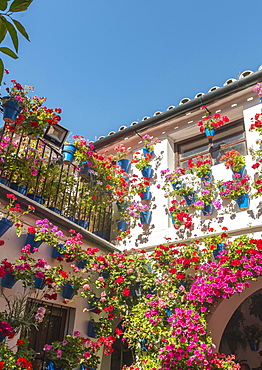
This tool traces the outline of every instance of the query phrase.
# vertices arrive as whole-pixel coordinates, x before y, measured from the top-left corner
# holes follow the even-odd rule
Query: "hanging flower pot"
[[[95,322],[91,321],[88,321],[87,328],[87,333],[88,337],[95,338],[96,338],[96,334],[95,325],[94,326]]]
[[[34,279],[34,286],[36,289],[43,290],[43,289],[45,286],[44,278],[42,278],[35,276]]]
[[[122,159],[117,162],[120,167],[127,173],[131,170],[130,169],[131,165],[130,160],[126,159]]]
[[[217,247],[214,251],[213,249],[213,254],[214,258],[217,258],[222,250],[224,250],[224,243],[219,243],[218,242]]]
[[[3,277],[2,278],[1,282],[1,286],[9,289],[13,289],[12,288],[16,282],[16,280],[13,274],[13,272],[7,272],[5,276]]]
[[[62,291],[62,297],[66,299],[72,299],[74,295],[74,285],[68,284],[64,284]]]
[[[213,207],[212,204],[208,204],[206,205],[205,203],[203,210],[202,208],[202,213],[204,216],[208,216],[212,215],[213,211]]]
[[[104,239],[106,239],[107,235],[107,233],[106,232],[98,231],[94,231],[93,234],[98,236]]]
[[[143,173],[141,174],[145,177],[152,178],[153,174],[153,172],[152,165],[147,166],[149,167],[144,167],[141,172]]]
[[[89,174],[89,171],[91,167],[88,164],[88,162],[82,162],[84,163],[80,163],[79,173],[80,177],[85,178],[87,178]]]
[[[5,335],[0,335],[0,343],[4,341],[6,337]]]
[[[188,194],[183,196],[185,200],[187,205],[191,205],[195,203],[196,199],[195,192],[190,192],[192,193],[188,193]]]
[[[152,151],[154,150],[150,151],[147,149],[143,147],[143,153],[144,157],[152,157],[154,153],[154,151]]]
[[[232,171],[234,175],[236,174],[240,175],[237,177],[242,178],[243,178],[243,177],[245,170],[246,166],[245,165],[238,171],[236,171],[232,169]]]
[[[128,203],[126,202],[117,202],[117,207],[120,212],[124,212],[126,209],[128,205]]]
[[[7,178],[2,176],[0,179],[0,183],[2,183],[2,184],[7,186],[8,185],[8,181]]]
[[[257,351],[259,350],[259,346],[260,342],[258,341],[249,341],[251,340],[248,341],[250,346],[251,351]]]
[[[207,181],[211,182],[212,180],[212,170],[210,170],[210,171],[201,176],[201,180],[203,181]]]
[[[117,224],[118,228],[118,230],[124,231],[122,232],[126,231],[127,227],[127,222],[125,220],[121,220],[123,221],[119,221]]]
[[[99,275],[103,277],[105,279],[109,278],[109,272],[107,271],[103,271],[105,272],[100,272],[100,274]]]
[[[65,164],[69,164],[73,162],[74,158],[74,153],[75,153],[77,148],[72,144],[64,144],[62,150],[63,161]]]
[[[85,229],[88,228],[89,224],[89,222],[81,219],[75,219],[74,222],[81,227]]]
[[[206,128],[205,129],[205,134],[207,138],[213,138],[215,134],[215,129],[208,130],[210,129]]]
[[[3,217],[0,221],[0,237],[14,224],[8,219]]]
[[[4,101],[2,105],[3,107],[3,120],[7,123],[14,123],[18,115],[21,111],[22,109],[17,100],[10,99],[9,97],[3,97]]]
[[[176,219],[171,216],[172,221],[172,225],[173,224],[175,229],[179,229],[181,225]]]
[[[145,192],[143,192],[139,193],[140,196],[142,200],[147,200],[151,199],[152,195],[151,191],[150,193],[150,188],[148,187]]]
[[[144,351],[148,351],[147,339],[142,339],[140,342],[141,350]]]
[[[30,194],[27,194],[27,198],[28,197],[36,202],[40,204],[44,204],[45,203],[45,199],[41,196],[37,194],[32,193],[28,193]]]
[[[25,243],[25,245],[29,244],[31,246],[30,248],[30,252],[33,253],[34,253],[34,248],[37,248],[38,249],[42,243],[41,239],[40,241],[35,241],[35,234],[32,234],[28,233],[27,236]]]
[[[144,211],[140,213],[140,220],[141,224],[149,224],[151,221],[151,211]]]
[[[10,188],[15,190],[23,195],[26,195],[27,193],[27,186],[23,185],[18,185],[17,183],[13,182],[10,183]]]
[[[241,195],[236,199],[236,203],[237,203],[240,210],[245,210],[249,208],[249,197],[248,193],[245,193]]]

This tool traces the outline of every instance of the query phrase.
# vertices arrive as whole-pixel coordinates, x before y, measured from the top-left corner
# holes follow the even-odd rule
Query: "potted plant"
[[[130,161],[133,163],[135,163],[135,167],[139,170],[141,171],[143,176],[148,178],[152,178],[153,174],[152,164],[151,166],[150,164],[151,156],[148,152],[146,155],[140,155],[142,154],[136,155],[134,156],[133,160]]]
[[[220,157],[220,162],[223,162],[227,169],[231,168],[231,169],[234,174],[237,173],[242,177],[244,173],[246,160],[245,162],[245,157],[241,155],[240,154],[239,152],[235,150],[230,150],[232,151],[226,151],[224,155]]]
[[[170,215],[172,219],[172,223],[176,229],[179,229],[182,224],[185,228],[189,228],[190,229],[192,225],[192,217],[189,213],[189,209],[186,205],[186,201],[184,200],[180,201],[180,202],[176,200],[172,200],[171,202],[172,206],[169,209]]]
[[[160,139],[151,137],[151,136],[147,134],[142,137],[143,147],[143,155],[151,157],[153,154],[155,145],[158,143],[162,142],[161,141]]]
[[[244,328],[244,332],[245,338],[248,342],[252,351],[258,351],[259,347],[259,344],[262,337],[262,332],[258,324],[252,324],[254,325],[245,326]]]
[[[114,162],[118,162],[116,163],[123,169],[125,173],[128,173],[130,170],[131,164],[130,160],[127,159],[127,157],[130,153],[130,149],[129,151],[123,144],[120,144],[116,146],[115,145],[114,149],[117,153],[114,155],[108,157]]]
[[[201,210],[204,216],[208,216],[212,214],[213,212],[213,205],[214,205],[219,209],[221,208],[221,204],[215,201],[214,202],[215,194],[215,188],[212,183],[208,182],[210,181],[205,181],[201,190],[196,196],[196,200],[194,203],[194,207],[195,205],[196,209]]]
[[[207,157],[202,156],[198,156],[195,160],[191,159],[188,160],[188,164],[189,172],[193,174],[197,174],[195,175],[202,180],[209,181],[211,181],[212,173],[211,167],[212,165],[212,160],[211,156],[205,156]]]
[[[180,189],[182,186],[181,177],[183,177],[186,173],[186,169],[181,167],[177,167],[175,170],[171,171],[170,169],[162,170],[160,173],[161,178],[164,180],[164,184],[162,187],[163,190],[169,193],[170,193],[170,184],[172,188],[171,191],[173,190]]]
[[[222,182],[219,183],[220,188],[220,192],[219,193],[222,198],[230,198],[236,201],[238,205],[241,210],[247,209],[249,206],[249,202],[250,182],[250,178],[247,174],[243,178],[239,178],[237,173],[236,175],[235,173],[235,179],[233,180]]]
[[[198,122],[199,130],[201,133],[205,132],[207,138],[212,138],[215,134],[215,130],[220,127],[229,122],[229,118],[226,116],[222,116],[221,118],[220,114],[216,113],[212,116],[206,106],[202,106],[202,108],[201,108],[204,112],[205,117],[201,120]]]

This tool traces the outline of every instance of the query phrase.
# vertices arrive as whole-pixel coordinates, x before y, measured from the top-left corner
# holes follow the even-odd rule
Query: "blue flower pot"
[[[44,204],[45,203],[45,199],[41,196],[37,194],[29,193],[28,195],[27,193],[27,197],[28,197],[36,202],[40,204]]]
[[[89,367],[85,367],[82,363],[80,369],[81,370],[97,370],[95,368]]]
[[[207,206],[206,204],[202,210],[202,214],[205,216],[208,216],[212,214],[213,212],[213,208],[212,204],[208,204]]]
[[[80,177],[85,178],[87,178],[89,173],[89,171],[91,167],[89,166],[88,166],[87,162],[83,162],[85,163],[80,163],[80,168],[79,173]]]
[[[141,174],[145,177],[152,178],[153,174],[153,172],[152,165],[147,166],[149,167],[144,167],[141,172],[143,173]]]
[[[195,192],[191,192],[193,193],[188,193],[190,194],[186,195],[183,196],[185,200],[187,205],[191,205],[195,203],[196,199],[196,197]]]
[[[4,185],[8,185],[8,181],[6,177],[1,177],[0,179],[0,183],[2,183]]]
[[[55,247],[53,247],[53,249],[51,257],[56,258],[60,257],[64,257],[64,254],[59,252],[57,248]],[[65,249],[65,248],[62,244],[57,246],[61,247],[59,248]]]
[[[104,239],[106,239],[107,233],[105,232],[98,231],[94,231],[93,234],[98,236]]]
[[[15,190],[23,195],[26,195],[27,193],[27,186],[23,185],[18,185],[17,183],[13,182],[11,182],[10,187],[11,188]]]
[[[46,370],[64,370],[63,367],[56,367],[54,362],[50,360],[46,360],[45,369]]]
[[[92,302],[89,306],[90,313],[91,312],[96,312],[94,311],[98,308],[96,304],[96,300],[97,301],[100,299],[97,297],[93,297]]]
[[[151,221],[151,211],[144,211],[140,213],[140,220],[141,224],[149,224]]]
[[[222,250],[224,250],[224,243],[219,243],[218,242],[217,247],[214,251],[213,249],[213,254],[214,258],[217,258]]]
[[[251,340],[248,341],[250,346],[251,351],[257,351],[259,350],[259,346],[260,342],[259,341],[255,342],[256,341],[249,341]]]
[[[72,299],[74,295],[74,285],[68,284],[64,284],[62,291],[62,297],[66,299]]]
[[[9,99],[7,100],[5,100],[2,105],[3,107],[3,120],[7,123],[14,123],[18,115],[21,111],[22,109],[17,100]]]
[[[144,351],[148,351],[147,339],[142,339],[140,342],[141,350]]]
[[[78,261],[77,263],[77,267],[80,269],[84,269],[87,265],[87,261]]]
[[[117,162],[118,164],[121,168],[122,169],[127,173],[131,170],[130,169],[131,165],[130,160],[126,159],[122,159]]]
[[[58,214],[61,214],[61,210],[55,207],[49,207],[47,208],[54,212]]]
[[[142,200],[147,200],[151,199],[152,195],[151,191],[150,193],[150,188],[148,187],[146,191],[141,193],[140,197],[141,197]]]
[[[76,151],[76,147],[72,144],[64,144],[62,150],[63,161],[65,164],[69,164],[73,162],[74,158],[74,154]]]
[[[105,272],[100,272],[100,276],[101,276],[105,279],[109,278],[109,272],[107,271],[103,271]]]
[[[28,233],[27,236],[26,240],[24,245],[25,245],[29,244],[31,247],[30,249],[31,253],[34,253],[33,249],[35,248],[39,248],[40,246],[43,242],[43,241],[39,240],[41,241],[35,241],[35,234],[32,234]]]
[[[206,128],[205,130],[205,134],[207,138],[213,138],[215,134],[215,129],[210,130]]]
[[[89,226],[89,222],[81,219],[75,219],[75,220],[74,222],[81,227],[85,229]]]
[[[238,174],[241,176],[238,178],[243,178],[243,177],[245,170],[246,166],[245,165],[238,171],[236,171],[232,170],[233,174],[236,175],[234,174]]]
[[[95,328],[94,323],[93,321],[88,321],[87,333],[88,337],[95,338],[96,338],[96,332]]]
[[[44,286],[45,288],[44,278],[40,278],[35,276],[34,279],[34,286],[36,289],[43,290]]]
[[[236,203],[237,203],[240,210],[244,210],[249,208],[249,195],[246,193],[245,193],[241,195],[236,199]]]
[[[149,153],[150,158],[152,155],[153,157],[154,151],[149,151],[148,149],[144,148],[143,149],[143,154],[145,158]]]
[[[182,182],[178,181],[174,183],[172,183],[172,186],[175,191],[176,190],[183,188],[182,187]]]
[[[125,231],[126,231],[127,227],[127,222],[123,220],[121,222],[120,220],[117,224],[118,228],[118,230]]]
[[[124,212],[126,209],[128,205],[128,203],[126,202],[117,202],[117,207],[120,212]]]
[[[201,180],[206,181],[207,181],[211,182],[212,180],[212,170],[210,170],[210,171],[202,176],[201,175]]]
[[[4,341],[6,337],[5,335],[0,335],[0,343]]]
[[[8,272],[7,271],[6,276],[2,277],[1,284],[1,286],[9,289],[13,289],[12,288],[16,282],[17,281],[14,276],[12,272]]]
[[[10,228],[12,227],[13,223],[9,220],[8,219],[3,217],[0,221],[0,237]]]

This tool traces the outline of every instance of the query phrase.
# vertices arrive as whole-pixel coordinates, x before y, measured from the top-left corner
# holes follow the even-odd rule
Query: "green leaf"
[[[0,47],[0,52],[2,52],[7,55],[13,58],[13,59],[17,59],[18,58],[17,54],[16,54],[10,49],[6,47]]]
[[[14,0],[11,5],[9,9],[10,12],[18,12],[27,10],[29,6],[32,2],[34,0]]]
[[[3,11],[7,8],[7,0],[0,0],[0,10]]]
[[[22,24],[18,21],[14,19],[11,20],[14,22],[14,23],[18,31],[29,41],[30,41],[29,37],[25,29]]]
[[[0,57],[0,85],[2,82],[4,71],[4,65],[2,60]]]
[[[7,21],[7,19],[6,18],[2,16],[2,19],[5,24],[8,31],[11,37],[14,47],[16,51],[17,53],[18,51],[18,37],[17,32],[15,28],[11,22]]]
[[[0,44],[4,39],[6,35],[7,31],[7,30],[6,26],[1,16],[0,19]]]

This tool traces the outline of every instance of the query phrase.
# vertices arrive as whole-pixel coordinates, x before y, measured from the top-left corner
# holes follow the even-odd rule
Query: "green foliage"
[[[29,37],[23,25],[17,20],[12,17],[12,13],[16,13],[26,11],[32,2],[34,0],[16,0],[12,1],[8,9],[9,0],[0,0],[0,11],[5,12],[0,14],[0,43],[2,43],[7,35],[9,35],[12,41],[13,46],[16,52],[16,53],[9,48],[5,47],[0,47],[0,52],[1,52],[15,59],[19,58],[17,54],[19,45],[18,36],[18,32],[29,41]],[[0,84],[2,81],[4,69],[4,64],[1,58],[0,61]]]

